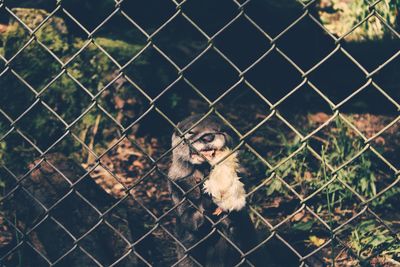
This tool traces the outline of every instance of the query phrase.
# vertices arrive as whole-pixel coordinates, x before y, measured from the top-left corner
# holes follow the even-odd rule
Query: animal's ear
[[[176,138],[176,132],[174,131],[171,138],[172,144],[173,144]]]
[[[184,121],[180,121],[182,122],[179,122],[174,130],[173,135],[176,138],[180,140],[182,138],[180,137],[182,132],[184,132],[187,128],[186,122]]]
[[[173,142],[171,142],[172,146],[173,146],[177,145],[181,140],[182,139],[177,131],[174,131],[172,135],[171,141]]]
[[[182,131],[182,122],[179,122],[176,126],[176,127],[173,132],[173,133],[175,136],[179,136],[179,131]]]

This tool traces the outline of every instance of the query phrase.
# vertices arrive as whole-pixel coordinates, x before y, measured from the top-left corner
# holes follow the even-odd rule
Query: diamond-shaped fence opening
[[[206,37],[191,24],[184,16],[180,14],[167,24],[155,35],[154,39],[154,43],[174,61],[178,66],[183,67],[187,65],[205,49],[207,45],[207,41]],[[172,47],[169,44],[170,37],[176,41],[176,45]],[[179,31],[175,30],[179,28]]]
[[[299,85],[302,81],[302,74],[286,60],[274,49],[270,49],[261,57],[255,62],[258,62],[247,69],[246,70],[245,78],[250,84],[259,90],[263,91],[266,98],[273,103],[277,102]],[[278,77],[285,77],[285,79],[281,79]]]
[[[323,58],[335,49],[335,41],[327,35],[322,32],[320,27],[310,18],[306,16],[299,21],[286,32],[277,39],[277,43],[282,50],[296,62],[301,67],[305,69],[309,69],[319,62]],[[293,42],[298,44],[297,46],[289,45]]]
[[[217,3],[210,0],[200,2],[190,1],[185,1],[183,5],[181,5],[183,12],[194,22],[206,33],[210,36],[215,34],[223,27],[233,19],[237,14],[237,6],[234,1],[222,0]],[[208,21],[214,21],[211,25]],[[202,10],[201,12],[197,12],[198,10]]]
[[[221,1],[151,1],[103,0],[99,2],[71,0],[22,1],[0,0],[0,266],[210,266],[210,259],[218,266],[387,266],[400,264],[399,212],[397,206],[400,199],[399,77],[400,5],[395,1],[340,0],[324,1],[225,0]],[[247,205],[242,210],[218,213],[218,199],[211,197],[208,203],[201,202],[213,170],[233,156],[238,156],[239,165],[235,171],[245,187]],[[207,165],[187,171],[193,165],[174,153],[185,148],[191,156],[210,153],[213,149],[199,151],[190,139],[202,123],[213,117],[232,153],[214,166]],[[189,129],[178,123],[194,113],[198,115]],[[175,179],[176,173],[168,169],[178,162],[185,179]],[[180,142],[171,146],[172,132]],[[238,229],[234,222],[244,223],[246,230]],[[206,142],[207,133],[198,140]]]

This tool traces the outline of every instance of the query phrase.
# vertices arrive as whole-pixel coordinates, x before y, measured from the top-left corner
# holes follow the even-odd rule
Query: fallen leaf
[[[312,244],[318,247],[319,247],[324,244],[326,240],[322,238],[316,237],[318,236],[309,236],[309,239]]]
[[[304,216],[305,215],[305,211],[303,209],[302,211],[294,215],[291,220],[292,222],[296,222],[301,220]]]
[[[144,167],[144,165],[139,161],[137,160],[133,162],[133,166],[137,167],[141,169],[145,168]]]
[[[124,107],[125,101],[121,98],[119,96],[115,96],[114,99],[115,103],[115,107],[119,109],[122,109]]]

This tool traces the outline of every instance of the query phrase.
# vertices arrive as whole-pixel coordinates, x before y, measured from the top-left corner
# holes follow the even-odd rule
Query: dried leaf
[[[124,107],[125,103],[125,101],[121,98],[119,96],[115,96],[114,99],[115,103],[115,107],[118,109],[122,109]]]
[[[312,244],[318,247],[322,246],[325,242],[326,240],[313,235],[314,236],[309,236],[309,239]]]
[[[304,216],[305,215],[305,211],[303,209],[302,211],[294,215],[291,220],[292,222],[296,222],[301,220]]]
[[[140,161],[136,160],[133,162],[133,166],[138,167],[136,168],[144,169],[144,166]]]

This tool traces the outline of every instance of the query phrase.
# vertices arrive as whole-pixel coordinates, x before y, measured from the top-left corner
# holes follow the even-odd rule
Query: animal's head
[[[209,116],[192,128],[191,127],[197,123],[202,117],[201,115],[193,115],[180,122],[177,126],[181,132],[185,132],[190,129],[184,136],[187,141],[182,142],[182,139],[177,131],[174,132],[172,136],[172,146],[175,147],[180,141],[181,143],[173,150],[173,156],[175,160],[179,160],[196,165],[204,163],[206,159],[210,161],[215,157],[216,153],[232,145],[232,139],[228,132],[227,128],[220,121],[217,116]]]

